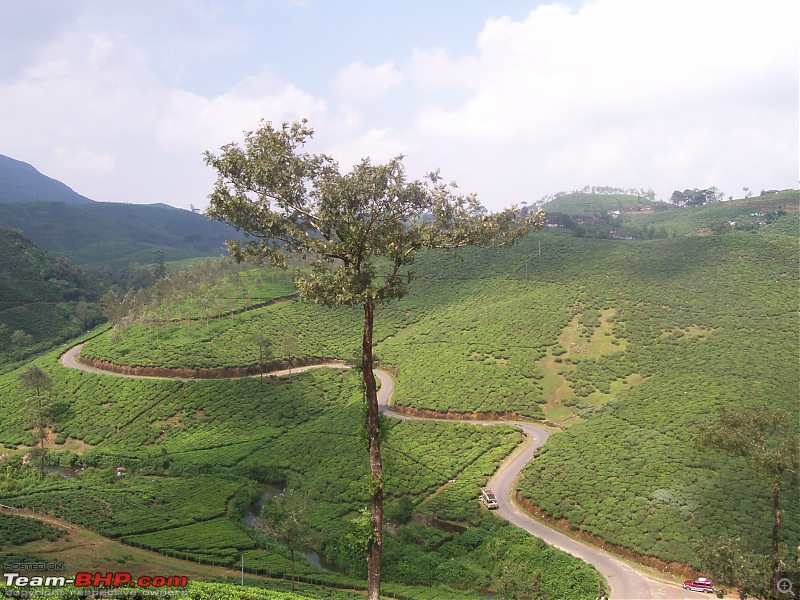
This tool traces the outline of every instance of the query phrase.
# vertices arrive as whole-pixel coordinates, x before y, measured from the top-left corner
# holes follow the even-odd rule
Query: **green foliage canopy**
[[[276,127],[265,121],[257,131],[246,133],[244,148],[234,143],[224,146],[220,156],[205,152],[206,163],[217,170],[218,176],[207,213],[211,217],[229,223],[257,240],[233,240],[227,243],[237,261],[249,257],[266,258],[276,265],[285,265],[287,255],[311,256],[318,259],[312,272],[299,278],[298,287],[301,297],[331,306],[362,305],[368,300],[379,301],[403,297],[412,274],[400,275],[400,268],[413,262],[415,252],[423,248],[449,248],[512,240],[543,220],[539,210],[529,219],[519,219],[515,207],[489,215],[474,195],[457,195],[455,184],[444,184],[438,172],[429,173],[427,181],[407,181],[401,155],[382,165],[373,165],[367,157],[344,175],[332,158],[300,151],[313,132],[305,120]],[[332,261],[341,262],[335,270],[330,269]]]

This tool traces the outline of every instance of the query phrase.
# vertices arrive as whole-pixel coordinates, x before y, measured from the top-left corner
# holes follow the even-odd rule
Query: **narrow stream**
[[[265,483],[264,486],[264,494],[257,500],[250,504],[248,511],[243,518],[244,522],[252,526],[255,520],[260,516],[260,512],[266,500],[282,494],[286,489],[284,484]]]
[[[243,516],[243,521],[252,527],[256,519],[260,517],[260,512],[266,500],[282,494],[286,489],[285,484],[266,483],[264,486],[264,495],[249,505],[248,512]],[[313,551],[308,551],[296,550],[296,553],[302,554],[310,563],[320,570],[327,571],[334,570],[331,566],[324,562],[318,553]]]
[[[64,467],[56,465],[52,465],[50,466],[45,466],[44,469],[45,474],[57,473],[61,475],[65,478],[71,478],[76,476],[76,474],[85,470],[85,467],[81,466]]]

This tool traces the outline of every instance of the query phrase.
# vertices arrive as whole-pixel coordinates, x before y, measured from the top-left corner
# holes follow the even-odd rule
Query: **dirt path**
[[[573,539],[534,519],[521,511],[513,501],[514,484],[521,471],[533,457],[535,451],[547,442],[549,431],[526,422],[494,421],[462,421],[488,426],[503,424],[519,427],[526,436],[526,442],[519,448],[502,464],[489,483],[498,498],[499,507],[498,513],[501,517],[550,544],[594,566],[604,577],[611,588],[611,597],[615,600],[691,600],[695,596],[676,585],[671,585],[647,576],[636,569],[633,565],[606,552]],[[391,400],[395,387],[394,378],[387,372],[376,369],[375,372],[381,383],[378,400],[381,412],[398,419],[409,420],[418,418],[399,414],[391,411]],[[83,364],[77,358],[83,345],[77,345],[61,355],[61,365],[93,373],[113,376],[141,378],[142,376],[122,374],[99,369]],[[341,362],[306,366],[267,373],[271,378],[318,368],[349,368]]]

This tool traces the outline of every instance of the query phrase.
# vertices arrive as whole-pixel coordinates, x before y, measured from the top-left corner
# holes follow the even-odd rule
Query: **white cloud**
[[[386,61],[373,67],[370,67],[359,61],[351,64],[337,74],[332,83],[332,87],[340,98],[346,101],[358,104],[371,102],[379,98],[400,85],[403,81],[403,76],[395,67],[392,61]]]
[[[3,132],[4,144],[3,152],[29,162],[48,175],[60,179],[84,195],[101,199],[113,197],[108,186],[121,163],[119,158],[129,150],[130,144],[119,143],[152,128],[158,109],[158,95],[145,58],[137,49],[107,35],[76,30],[56,38],[39,49],[35,59],[29,61],[13,80],[0,83],[0,128]]]
[[[347,166],[367,155],[380,162],[404,152],[413,178],[440,165],[445,178],[456,178],[464,191],[476,191],[491,208],[589,184],[652,187],[664,197],[675,188],[714,185],[733,195],[745,185],[753,189],[796,186],[798,157],[798,6],[795,0],[587,0],[577,9],[537,1],[526,16],[487,18],[480,33],[467,40],[442,37],[425,46],[416,41],[400,46],[386,45],[370,55],[358,55],[360,44],[350,44],[340,57],[336,46],[315,47],[315,41],[334,39],[343,29],[316,3],[300,2],[302,9],[280,12],[291,0],[265,7],[249,0],[224,7],[201,0],[169,3],[156,26],[140,10],[123,6],[101,11],[88,2],[43,25],[46,34],[12,52],[0,37],[0,50],[19,61],[13,68],[0,69],[0,152],[28,162],[86,195],[101,200],[161,202],[202,205],[213,178],[200,155],[255,129],[261,119],[280,121],[308,117],[317,132],[312,151],[326,151]],[[285,51],[286,41],[312,31],[296,52]]]
[[[97,153],[84,146],[70,146],[59,145],[54,148],[54,153],[58,158],[60,163],[64,168],[78,172],[84,172],[95,175],[113,172],[116,167],[116,161],[113,156],[107,153]]]
[[[8,99],[19,102],[30,102],[33,107],[59,123],[65,131],[95,125],[99,128],[111,128],[110,133],[140,127],[150,117],[152,104],[144,101],[157,86],[146,59],[136,48],[102,34],[86,35],[75,33],[65,36],[52,44],[36,63],[27,68],[15,84],[14,95]],[[45,135],[49,132],[45,127],[36,133]],[[128,118],[118,119],[119,115],[126,112]]]
[[[278,80],[268,72],[248,78],[224,94],[210,99],[185,90],[176,89],[170,93],[167,106],[159,122],[156,135],[160,144],[171,151],[199,151],[205,149],[213,150],[228,142],[241,139],[242,132],[255,129],[262,119],[277,122],[297,120],[306,117],[312,120],[325,118],[326,103],[292,85]]]
[[[377,164],[387,162],[396,156],[408,153],[414,149],[413,145],[400,137],[389,128],[370,129],[360,135],[349,137],[331,146],[326,152],[335,158],[343,170],[347,170],[364,158],[369,157],[372,162]]]
[[[473,88],[473,93],[454,109],[430,105],[418,114],[414,135],[420,148],[436,152],[457,171],[456,176],[496,207],[535,188],[542,194],[594,184],[653,187],[666,196],[672,188],[715,184],[735,194],[743,177],[772,177],[786,184],[786,160],[761,161],[748,150],[755,140],[767,138],[797,158],[797,53],[796,8],[785,2],[730,2],[725,0],[656,2],[636,0],[595,0],[575,13],[560,5],[539,6],[521,22],[505,17],[488,20],[478,40],[478,48],[467,72],[464,59],[454,61],[441,52],[434,53],[436,68],[454,86]],[[765,97],[772,96],[769,110],[759,108]]]
[[[468,88],[480,87],[480,73],[477,69],[480,65],[475,56],[452,57],[446,47],[436,47],[429,49],[413,48],[412,56],[407,70],[411,79],[419,86],[428,89],[446,89],[452,91],[461,87]]]
[[[0,128],[4,133],[4,153],[33,164],[39,170],[62,181],[92,199],[131,202],[167,202],[182,206],[201,205],[214,180],[202,160],[203,149],[214,150],[257,126],[261,119],[280,121],[305,117],[320,118],[326,111],[325,102],[265,72],[248,77],[219,96],[206,97],[183,88],[170,86],[161,80],[145,54],[123,35],[112,35],[79,28],[51,41],[14,81],[0,84]]]

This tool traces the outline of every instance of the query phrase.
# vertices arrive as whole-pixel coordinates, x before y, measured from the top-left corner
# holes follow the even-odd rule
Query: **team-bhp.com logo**
[[[52,588],[73,585],[78,588],[89,587],[106,587],[171,588],[185,588],[188,583],[186,576],[142,576],[134,579],[130,573],[122,572],[99,573],[79,572],[72,578],[61,576],[37,576],[23,575],[19,573],[4,573],[4,577],[6,586],[26,587],[45,587]]]

